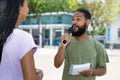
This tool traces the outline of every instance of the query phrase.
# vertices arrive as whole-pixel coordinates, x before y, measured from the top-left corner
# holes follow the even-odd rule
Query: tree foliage
[[[96,34],[96,27],[105,26],[103,27],[109,26],[109,25],[115,18],[115,16],[118,16],[119,6],[118,0],[105,0],[107,1],[103,3],[103,2],[95,0],[94,1],[92,0],[94,2],[88,3],[87,0],[81,0],[81,2],[82,3],[78,4],[77,0],[69,0],[70,8],[72,11],[73,11],[80,7],[86,8],[91,12],[92,16],[92,18],[91,25],[93,29],[92,33],[95,34]]]
[[[29,8],[29,13],[32,14],[30,13],[34,14],[33,13],[37,16],[35,16],[38,20],[37,21],[39,25],[40,22],[40,17],[42,13],[49,12],[56,12],[63,11],[61,12],[65,11],[68,12],[69,10],[69,5],[67,0],[28,0]],[[44,22],[47,23],[47,22],[48,21]]]
[[[30,13],[38,13],[51,12],[65,11],[68,11],[69,9],[68,10],[69,6],[69,5],[67,1],[68,0],[28,0],[29,7],[30,9]]]

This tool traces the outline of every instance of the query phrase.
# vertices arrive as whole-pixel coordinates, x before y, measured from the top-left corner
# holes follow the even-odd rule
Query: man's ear
[[[89,19],[87,19],[86,22],[87,28],[90,24],[91,20]]]
[[[91,21],[90,19],[87,19],[87,23],[86,21],[87,25],[89,25]]]

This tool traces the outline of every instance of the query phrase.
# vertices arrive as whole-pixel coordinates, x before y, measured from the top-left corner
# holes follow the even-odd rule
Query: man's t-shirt
[[[19,29],[14,29],[12,33],[11,33],[7,39],[7,40],[4,45],[3,48],[2,58],[0,66],[0,80],[23,80],[23,75],[21,65],[21,60],[24,56],[29,50],[33,49],[34,51],[35,52],[37,48],[33,40],[32,36],[28,33]]]
[[[65,55],[65,62],[64,67],[63,76],[62,80],[95,80],[95,76],[87,77],[80,75],[70,75],[69,73],[70,65],[75,64],[81,64],[88,63],[92,64],[89,66],[92,68],[96,68],[102,66],[106,66],[106,62],[109,62],[107,54],[102,44],[99,42],[93,39],[89,38],[88,40],[84,41],[79,41],[74,38],[73,37],[71,41],[66,48]]]

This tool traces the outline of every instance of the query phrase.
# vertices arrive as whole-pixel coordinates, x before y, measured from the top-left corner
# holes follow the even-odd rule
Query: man
[[[109,60],[106,52],[105,49],[102,44],[94,39],[90,38],[87,33],[87,29],[90,23],[91,19],[91,15],[89,11],[83,8],[79,8],[81,9],[77,9],[73,15],[72,20],[72,34],[70,34],[66,33],[65,35],[61,36],[61,44],[57,53],[54,59],[54,64],[56,68],[59,68],[62,64],[65,58],[64,70],[63,73],[62,80],[95,80],[96,75],[97,76],[101,76],[105,74],[106,72],[106,63],[110,61]],[[70,69],[70,66],[74,64],[81,65],[86,63],[90,63],[90,68],[82,71],[77,75],[72,75],[69,73]],[[66,40],[66,43],[63,43],[64,40]]]

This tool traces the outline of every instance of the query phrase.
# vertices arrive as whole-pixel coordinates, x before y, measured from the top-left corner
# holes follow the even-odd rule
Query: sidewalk
[[[114,55],[119,56],[120,56],[120,49],[106,49],[106,50],[108,54],[108,55],[112,56],[112,55],[116,56]]]
[[[57,52],[58,48],[59,47],[50,47],[48,48],[39,48],[36,53],[35,56],[35,64],[36,68],[42,69],[44,73],[44,77],[43,80],[61,80],[63,68],[64,65],[63,65],[59,68],[58,69],[54,67],[54,57]],[[120,70],[119,71],[120,63],[120,50],[113,49],[113,50],[106,49],[106,50],[109,56],[110,61],[111,62],[107,64],[107,70],[108,68],[107,73],[106,75],[101,77],[97,77],[97,79],[95,80],[119,80],[119,76]]]

